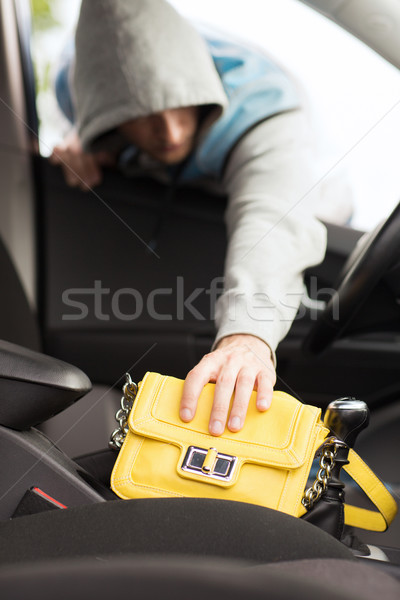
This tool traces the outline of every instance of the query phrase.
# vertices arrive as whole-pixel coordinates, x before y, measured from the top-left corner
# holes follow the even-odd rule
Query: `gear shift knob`
[[[311,523],[320,527],[338,539],[342,539],[344,531],[344,483],[340,480],[341,468],[348,463],[349,448],[353,447],[359,433],[369,424],[369,410],[367,404],[352,398],[341,398],[330,403],[325,411],[324,423],[334,436],[345,444],[333,443],[334,451],[333,467],[328,478],[327,484],[318,501],[303,518]],[[321,459],[320,464],[321,468],[315,483],[319,481],[320,474],[324,471],[325,467]],[[321,458],[325,458],[323,453]],[[314,488],[309,488],[308,492]]]
[[[340,439],[350,447],[354,447],[356,439],[359,433],[368,426],[369,420],[369,408],[365,402],[352,398],[341,398],[330,403],[326,410],[324,418],[324,424]]]

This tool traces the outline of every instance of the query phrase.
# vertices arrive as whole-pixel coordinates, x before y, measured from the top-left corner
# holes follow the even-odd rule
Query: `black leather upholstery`
[[[0,240],[0,265],[1,283],[0,306],[0,338],[39,351],[41,348],[41,344],[39,328],[36,318],[29,304],[24,290],[12,260],[1,238]]]
[[[42,422],[64,409],[85,394],[91,389],[91,383],[87,376],[79,369],[65,362],[8,342],[0,341],[0,425],[17,429],[25,429]]]

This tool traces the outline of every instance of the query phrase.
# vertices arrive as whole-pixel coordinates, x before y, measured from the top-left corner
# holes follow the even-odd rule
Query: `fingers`
[[[215,388],[213,405],[210,417],[209,428],[210,433],[217,436],[222,434],[225,429],[232,395],[234,392],[236,380],[236,376],[235,369],[226,365],[218,375]]]
[[[56,165],[60,164],[60,160],[58,155],[59,149],[59,148],[57,145],[55,148],[54,146],[52,153],[49,157],[49,159],[48,159],[50,163]]]
[[[218,366],[214,364],[210,364],[208,359],[209,355],[205,355],[198,365],[189,372],[185,380],[180,406],[180,417],[183,421],[188,422],[192,420],[196,411],[198,399],[203,388],[209,381],[215,381],[216,372],[212,370],[216,367],[216,371],[218,371]]]
[[[200,362],[188,375],[185,381],[180,410],[181,419],[186,422],[191,421],[195,415],[199,396],[205,384],[211,381],[215,381],[214,399],[209,422],[209,432],[213,435],[218,436],[222,434],[227,426],[230,431],[235,432],[239,431],[244,425],[252,391],[257,389],[256,406],[259,411],[265,411],[271,406],[273,387],[276,381],[276,375],[269,348],[264,342],[252,336],[234,336],[235,340],[224,344],[217,350],[205,356]]]
[[[256,378],[253,374],[243,369],[242,369],[237,376],[235,393],[228,426],[229,430],[234,432],[238,431],[243,427],[248,407],[251,394],[253,391],[255,386]]]
[[[104,151],[93,154],[89,153],[83,151],[77,132],[73,128],[67,135],[61,144],[54,148],[49,160],[52,164],[61,166],[67,184],[73,187],[77,187],[84,191],[87,191],[101,183],[102,179],[102,167],[107,167],[114,166],[116,162],[116,158],[114,154],[110,152]]]
[[[51,164],[60,165],[63,171],[64,177],[67,184],[72,187],[77,187],[84,191],[88,191],[93,187],[100,184],[102,180],[102,172],[100,167],[97,163],[94,155],[82,152],[74,148],[58,146],[54,149],[50,159]]]
[[[262,412],[266,410],[270,407],[272,401],[273,387],[276,382],[276,375],[274,370],[273,372],[269,371],[268,375],[263,372],[259,373],[257,379],[257,396],[256,405],[258,410]]]

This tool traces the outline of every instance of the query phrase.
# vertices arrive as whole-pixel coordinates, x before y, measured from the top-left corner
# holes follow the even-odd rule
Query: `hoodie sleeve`
[[[306,118],[300,109],[278,115],[260,123],[242,138],[231,154],[224,175],[224,187],[229,197],[226,219],[228,238],[228,246],[225,264],[225,289],[216,306],[217,335],[214,345],[225,336],[242,333],[255,335],[265,341],[274,353],[278,344],[286,335],[296,315],[303,292],[303,273],[305,269],[322,261],[326,250],[326,229],[315,217],[315,198],[312,159]]]

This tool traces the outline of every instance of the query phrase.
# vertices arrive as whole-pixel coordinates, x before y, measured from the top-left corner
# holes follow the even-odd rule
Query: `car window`
[[[400,72],[357,39],[297,0],[190,0],[171,0],[172,5],[190,18],[203,22],[263,48],[288,70],[299,83],[306,96],[318,134],[324,157],[319,170],[319,177],[323,180],[327,174],[338,173],[340,178],[347,174],[354,196],[355,211],[351,225],[358,228],[369,229],[386,216],[399,200],[400,180],[398,165],[397,138],[400,127]],[[81,0],[48,0],[55,23],[45,31],[35,29],[33,48],[40,82],[38,106],[41,123],[41,153],[47,154],[64,133],[67,125],[57,110],[54,99],[49,90],[55,61],[72,32]],[[42,84],[47,77],[47,85]]]

